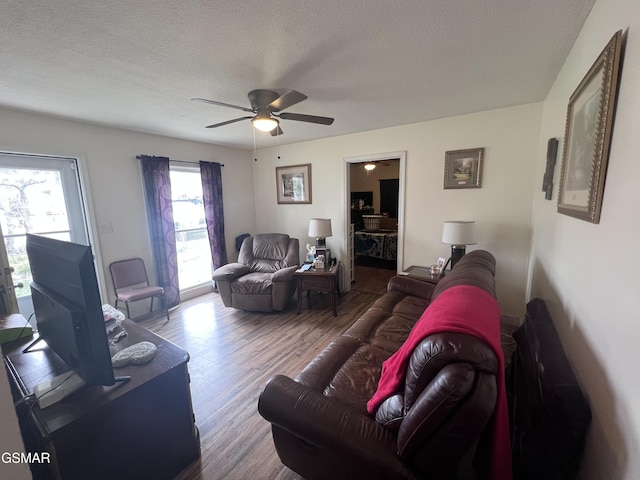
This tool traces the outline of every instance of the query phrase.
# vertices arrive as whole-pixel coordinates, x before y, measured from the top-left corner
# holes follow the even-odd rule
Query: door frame
[[[13,151],[2,149],[0,155],[4,155],[58,159],[75,160],[77,168],[77,187],[79,191],[79,200],[81,204],[81,209],[85,218],[88,240],[94,256],[94,264],[102,303],[109,303],[109,295],[106,284],[99,241],[96,228],[95,215],[92,198],[86,156],[79,154],[72,154],[68,155],[60,154],[49,154]]]
[[[19,307],[12,276],[13,271],[9,264],[3,232],[0,225],[0,306],[0,315],[19,314]]]
[[[404,232],[406,160],[407,152],[406,151],[399,151],[344,157],[344,168],[345,188],[343,204],[344,212],[344,241],[346,256],[346,263],[345,267],[349,272],[352,259],[349,243],[350,241],[350,206],[351,202],[350,197],[350,172],[351,164],[358,163],[374,162],[384,160],[395,159],[399,159],[399,179],[398,202],[398,235],[397,250],[396,269],[397,273],[402,271],[404,263]],[[348,281],[344,282],[345,291],[351,290],[351,277]]]

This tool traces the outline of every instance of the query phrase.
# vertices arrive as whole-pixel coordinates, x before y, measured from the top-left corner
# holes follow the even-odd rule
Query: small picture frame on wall
[[[311,164],[305,164],[301,165],[294,165],[290,166],[276,167],[277,204],[308,204],[312,203],[311,188]]]
[[[589,70],[569,99],[567,112],[561,173],[557,212],[592,223],[599,224],[611,140],[621,58],[622,31],[618,31],[611,39]]]
[[[484,148],[476,148],[463,150],[447,151],[445,155],[444,184],[444,189],[479,188],[481,187]]]

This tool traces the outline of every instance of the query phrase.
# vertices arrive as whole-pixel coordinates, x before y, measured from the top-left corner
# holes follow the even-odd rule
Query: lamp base
[[[452,270],[453,268],[458,261],[465,255],[466,251],[466,246],[464,245],[452,245],[451,248],[451,266]]]

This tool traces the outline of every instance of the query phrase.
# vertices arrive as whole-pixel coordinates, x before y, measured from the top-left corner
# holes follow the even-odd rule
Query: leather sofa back
[[[480,287],[496,298],[495,285],[495,259],[492,254],[484,250],[475,250],[467,254],[460,259],[453,270],[447,272],[440,280],[434,290],[430,301],[435,300],[441,293],[447,289],[457,285],[470,285]]]

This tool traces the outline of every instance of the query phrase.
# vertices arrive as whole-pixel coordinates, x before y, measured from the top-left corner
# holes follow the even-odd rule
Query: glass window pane
[[[176,232],[176,241],[180,288],[185,289],[211,282],[211,256],[203,208],[201,179],[199,169],[180,169],[172,168],[170,172],[171,178],[172,201],[174,221]]]
[[[0,168],[0,219],[5,236],[28,233],[39,233],[69,231],[69,222],[62,185],[60,172],[51,170],[23,169]]]
[[[181,288],[187,288],[209,282],[211,282],[211,259],[210,248],[206,229],[201,229],[197,230],[176,232],[178,264],[179,271],[178,274]]]
[[[14,269],[12,276],[15,285],[23,284],[22,288],[15,288],[17,298],[30,296],[31,273],[26,252],[26,233],[33,233],[68,241],[70,240],[70,227],[61,174],[59,170],[31,168],[22,168],[0,167],[0,222],[4,235],[9,263]]]

